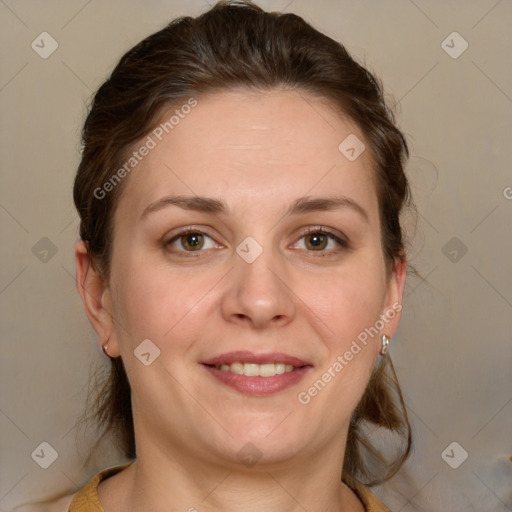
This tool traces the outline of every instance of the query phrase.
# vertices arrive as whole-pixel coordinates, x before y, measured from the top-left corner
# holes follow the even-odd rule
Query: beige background
[[[418,226],[411,248],[412,262],[426,280],[409,280],[402,325],[390,348],[411,412],[416,440],[414,455],[396,478],[374,491],[395,511],[512,511],[512,369],[512,227],[512,37],[512,1],[435,1],[277,0],[258,2],[262,7],[298,13],[340,42],[378,74],[399,108],[399,121],[411,144],[412,156],[408,168],[419,210]],[[2,181],[0,196],[1,247],[0,304],[3,325],[0,409],[1,446],[0,512],[8,511],[25,502],[79,487],[98,470],[120,460],[107,449],[92,468],[84,471],[75,444],[75,423],[83,407],[90,363],[102,359],[75,288],[72,250],[78,228],[70,191],[79,155],[79,136],[87,100],[128,48],[178,15],[201,13],[208,5],[200,0],[102,1],[46,1],[0,0],[1,73],[0,78]],[[58,459],[47,469],[40,468],[30,455],[44,441],[58,452]],[[454,30],[470,45],[458,58],[451,58],[441,44]],[[44,31],[57,41],[58,49],[45,60],[30,45]],[[444,461],[460,462],[464,449],[470,456],[455,470]],[[464,41],[449,37],[446,44],[459,51]],[[441,455],[452,442],[459,443],[446,459]]]

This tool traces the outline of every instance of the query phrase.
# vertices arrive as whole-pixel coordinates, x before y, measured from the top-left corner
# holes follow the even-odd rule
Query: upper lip
[[[311,364],[299,358],[282,353],[277,352],[257,354],[247,351],[235,351],[220,355],[204,361],[201,364],[218,366],[224,364],[230,365],[237,362],[257,364],[274,363],[282,363],[296,367],[311,366]]]

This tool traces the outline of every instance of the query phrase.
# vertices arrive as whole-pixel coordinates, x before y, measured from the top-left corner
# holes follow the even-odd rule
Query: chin
[[[283,420],[287,415],[280,415],[258,421],[247,421],[247,418],[237,426],[233,425],[229,432],[233,437],[228,439],[223,435],[229,446],[218,447],[228,453],[230,458],[234,455],[237,463],[241,462],[250,467],[257,464],[274,465],[285,464],[304,452],[307,448],[311,449],[312,441],[298,425],[289,424],[285,425],[288,419]]]

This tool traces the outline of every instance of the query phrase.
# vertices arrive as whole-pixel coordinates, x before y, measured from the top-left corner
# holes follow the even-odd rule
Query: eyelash
[[[327,228],[323,226],[316,226],[307,229],[299,238],[299,240],[312,234],[318,234],[326,236],[337,243],[342,249],[349,250],[351,247],[347,239],[338,236]],[[207,233],[201,230],[191,227],[181,231],[168,240],[164,244],[165,247],[169,246],[182,237],[188,234],[199,234],[207,237],[213,240]],[[328,257],[334,253],[338,253],[340,249],[327,251],[323,250],[317,251],[305,249],[307,252],[316,253],[318,257]],[[201,249],[196,251],[179,250],[176,252],[180,253],[184,257],[197,257],[196,254],[205,251]]]

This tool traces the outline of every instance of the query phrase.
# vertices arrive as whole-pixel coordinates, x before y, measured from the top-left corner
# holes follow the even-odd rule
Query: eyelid
[[[350,243],[347,237],[343,234],[321,225],[311,226],[302,231],[300,235],[293,245],[306,236],[310,234],[322,234],[327,236],[333,240],[343,249],[350,249],[351,247]],[[173,243],[181,237],[191,233],[197,233],[209,238],[217,244],[220,244],[215,239],[202,229],[190,226],[183,229],[167,238],[164,239],[164,246],[167,246]],[[339,252],[339,250],[305,251],[311,253],[315,253],[327,255]],[[192,255],[195,253],[200,253],[205,251],[200,249],[196,251],[177,250],[178,253]]]
[[[348,238],[342,233],[336,230],[320,225],[307,227],[306,230],[301,232],[301,235],[298,240],[310,234],[314,234],[318,233],[326,235],[336,242],[341,248],[346,250],[352,247],[350,242]],[[318,252],[320,254],[332,254],[339,251],[340,250],[320,251],[306,251],[312,253]]]
[[[209,238],[214,241],[216,245],[223,245],[218,242],[210,235],[204,230],[193,226],[189,226],[178,231],[178,232],[165,237],[164,236],[163,242],[164,248],[170,245],[184,236],[190,233],[196,233]],[[197,253],[204,252],[204,250],[192,251],[181,250],[177,250],[178,253],[191,255]]]

